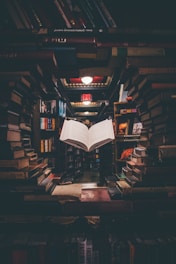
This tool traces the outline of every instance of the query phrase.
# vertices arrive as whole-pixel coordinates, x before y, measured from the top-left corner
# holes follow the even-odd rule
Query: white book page
[[[65,120],[63,126],[61,133],[60,140],[65,140],[69,139],[74,141],[78,141],[79,142],[84,143],[84,145],[87,145],[88,143],[88,127],[82,123],[77,121],[71,120]]]
[[[88,146],[89,148],[96,143],[106,140],[107,140],[108,143],[108,139],[113,140],[114,138],[114,133],[113,128],[112,121],[111,119],[107,120],[109,119],[102,121],[92,126],[89,130],[89,144]]]

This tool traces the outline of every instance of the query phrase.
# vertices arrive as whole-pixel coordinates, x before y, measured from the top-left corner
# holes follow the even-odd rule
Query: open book
[[[107,143],[111,142],[115,138],[114,133],[112,121],[111,119],[102,121],[93,125],[89,128],[84,124],[78,121],[72,120],[66,120],[65,118],[60,137],[60,140],[75,147],[80,148],[88,152],[89,152],[106,144]]]

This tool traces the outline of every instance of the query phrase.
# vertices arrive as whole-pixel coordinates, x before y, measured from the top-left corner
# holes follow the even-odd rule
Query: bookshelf
[[[1,134],[0,143],[1,147],[0,156],[0,189],[1,197],[4,195],[5,200],[8,196],[17,201],[25,193],[32,193],[34,192],[45,193],[45,188],[38,185],[38,177],[45,177],[45,171],[48,166],[47,160],[40,158],[34,145],[33,134],[33,130],[35,127],[33,116],[37,98],[36,94],[33,89],[32,84],[29,80],[25,83],[20,81],[25,79],[22,73],[17,76],[10,73],[3,78],[0,82],[5,88],[2,94],[0,105],[1,111],[1,123],[0,128]]]
[[[74,147],[70,145],[64,144],[65,146],[65,170],[66,174],[63,177],[63,181],[68,181],[75,182],[73,181],[80,178],[83,173],[84,170],[83,165],[83,151],[80,149]]]
[[[137,126],[135,126],[135,132],[134,129],[134,124],[138,124],[140,123],[136,122],[137,118],[137,110],[136,106],[134,102],[128,101],[130,102],[114,102],[114,111],[115,133],[114,151],[115,155],[115,167],[116,173],[119,173],[130,155],[132,150],[140,141],[140,131],[137,131]]]
[[[39,98],[36,105],[35,106],[35,111],[33,124],[35,125],[34,134],[34,141],[35,147],[39,156],[40,157],[47,158],[49,166],[55,170],[56,170],[57,164],[56,159],[57,161],[57,155],[59,144],[59,115],[58,100],[56,99],[45,99]]]
[[[87,257],[96,263],[113,263],[144,262],[140,249],[151,259],[154,254],[161,263],[164,259],[166,263],[175,263],[175,247],[176,235],[173,231],[175,226],[175,204],[175,193],[169,194],[173,197],[150,199],[142,197],[135,199],[126,198],[113,201],[94,201],[70,202],[63,204],[59,203],[57,199],[53,199],[43,188],[39,189],[29,181],[23,190],[20,184],[20,191],[8,182],[8,186],[1,182],[1,205],[0,232],[1,260],[4,255],[4,263],[9,263],[12,257],[18,256],[24,263],[28,261],[37,262],[40,253],[40,261],[51,263],[56,263],[58,259],[63,257],[66,263],[77,263],[81,260],[88,261]],[[72,11],[80,23],[78,27],[70,26],[56,8],[56,2],[61,5],[63,1],[28,1],[15,0],[6,2],[6,7],[3,18],[7,15],[6,19],[1,21],[3,47],[14,38],[16,45],[28,47],[41,46],[47,48],[51,46],[65,45],[79,45],[83,43],[87,45],[118,46],[117,37],[114,33],[117,29],[112,19],[108,22],[108,14],[102,17],[103,3],[110,7],[114,14],[118,18],[113,1],[73,1],[80,6],[79,11]],[[19,90],[19,83],[13,91],[8,93],[8,105],[14,106],[6,117],[13,116],[13,126],[21,126],[16,135],[18,139],[22,135],[21,139],[15,141],[16,146],[23,147],[28,154],[32,151],[37,151],[41,156],[56,155],[58,170],[62,170],[69,166],[68,160],[61,154],[68,155],[68,148],[61,142],[56,152],[47,153],[40,153],[40,139],[56,132],[51,129],[40,129],[40,118],[48,118],[54,114],[48,113],[40,113],[39,105],[32,101],[27,102],[28,96],[35,95],[30,86]],[[115,107],[115,117],[116,127],[119,133],[119,124],[126,123],[126,127],[121,134],[116,134],[115,147],[115,159],[122,151],[124,146],[135,147],[139,140],[138,135],[131,136],[133,113],[120,113],[127,105],[117,103]],[[9,56],[8,63],[4,63],[3,53],[1,59],[3,70],[9,68],[14,70],[15,80],[20,78],[16,72],[17,68],[25,68],[31,54],[36,54],[32,51],[25,58],[24,53],[18,52],[19,60],[10,60],[10,54],[14,56],[14,53],[6,53],[5,57]],[[161,127],[154,126],[155,131],[150,131],[150,143],[159,145],[165,143],[176,144],[175,131],[168,135],[163,135]],[[29,155],[24,166],[32,165],[29,175],[44,174],[48,164],[46,159],[42,168],[37,163],[39,159],[31,160]],[[43,67],[46,61],[38,57],[34,59],[32,65],[39,61],[41,68],[46,70],[40,81],[45,79],[45,74],[51,70]],[[161,124],[159,117],[148,121],[149,114],[143,122],[144,129],[148,129],[152,122]],[[71,174],[75,172],[79,174],[81,154],[78,154],[78,164],[73,160]],[[37,85],[40,92],[46,98],[45,92],[49,90],[47,82],[42,86],[38,80]],[[93,8],[98,11],[97,18],[94,12],[93,20],[89,17],[84,12]],[[142,60],[135,62],[134,58],[128,58],[127,64],[134,65]],[[129,43],[122,38],[127,34],[120,34],[119,38],[122,42],[122,46]],[[167,82],[162,85],[166,86],[174,76],[170,73]],[[31,201],[23,200],[29,194],[29,190],[32,197]],[[174,119],[161,115],[167,123]],[[51,51],[50,59],[52,66],[55,60]],[[68,19],[71,15],[67,6],[65,10]],[[58,121],[58,128],[62,125],[63,115]],[[5,142],[1,137],[0,143],[3,151]],[[135,248],[137,252],[135,256],[129,254]],[[138,92],[133,99],[139,103]],[[140,74],[146,73],[146,69],[141,67]],[[125,14],[131,17],[128,12],[122,12],[123,18]],[[168,33],[167,40],[173,43]],[[150,59],[145,59],[149,65],[151,63]],[[75,160],[75,150],[71,150]],[[101,4],[97,10],[96,3]],[[1,121],[4,117],[1,110]],[[18,16],[19,10],[24,11]],[[55,252],[55,258],[50,252]],[[100,27],[99,20],[104,27]],[[41,57],[45,58],[45,51]],[[146,105],[139,109],[146,109]],[[136,35],[135,41],[140,36]],[[152,33],[152,39],[156,40]],[[158,49],[161,53],[164,49]],[[161,74],[163,78],[167,75]],[[125,47],[124,51],[129,51]],[[119,159],[116,164],[120,164]],[[68,220],[70,224],[65,224]],[[29,230],[33,233],[28,234]]]

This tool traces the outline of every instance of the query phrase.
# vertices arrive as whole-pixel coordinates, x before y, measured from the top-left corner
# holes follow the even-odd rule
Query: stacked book
[[[39,158],[35,150],[32,145],[32,112],[35,98],[32,94],[33,91],[29,84],[29,87],[24,86],[23,88],[19,85],[19,81],[13,78],[9,75],[6,80],[0,83],[5,87],[2,91],[0,102],[0,178],[0,195],[6,195],[8,198],[11,193],[15,197],[19,196],[23,199],[24,193],[45,193],[45,187],[38,184],[43,178],[48,176],[46,172],[48,165],[47,159]]]
[[[110,11],[109,6],[102,0],[88,0],[84,1],[78,0],[74,1],[66,0],[43,1],[43,0],[34,1],[25,0],[27,1],[16,0],[11,1],[6,1],[5,4],[7,11],[9,26],[15,27],[17,29],[25,29],[35,31],[44,32],[48,32],[48,30],[63,31],[64,29],[73,30],[78,30],[82,31],[88,29],[97,29],[101,31],[105,29],[116,29],[117,25]]]
[[[175,114],[176,108],[175,99],[176,97],[175,86],[176,88],[174,72],[171,68],[161,68],[163,74],[160,73],[160,69],[153,68],[152,67],[144,68],[139,67],[138,71],[131,81],[131,85],[127,87],[128,91],[128,95],[132,97],[132,101],[136,103],[137,111],[140,120],[143,126],[142,133],[146,131],[148,132],[149,141],[150,145],[169,145],[176,144],[176,134],[175,123],[176,119]],[[162,66],[169,58],[163,57],[159,59]],[[139,61],[143,62],[142,56]]]
[[[123,197],[131,196],[140,198],[145,197],[157,196],[161,197],[162,196],[167,197],[175,195],[176,191],[176,181],[174,176],[176,168],[174,161],[176,157],[176,145],[162,145],[164,146],[148,147],[141,147],[137,146],[131,155],[130,160],[126,161],[126,166],[122,167],[122,172],[118,178],[117,185],[120,189],[122,191]]]

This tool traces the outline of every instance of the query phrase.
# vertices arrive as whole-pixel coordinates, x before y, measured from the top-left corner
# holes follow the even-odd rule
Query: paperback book
[[[88,152],[93,151],[93,150],[102,146],[110,142],[115,139],[112,120],[111,119],[107,119],[97,123],[93,125],[89,128],[84,124],[78,121],[65,119],[64,122],[61,133],[60,138],[60,140],[77,148],[80,148]]]

